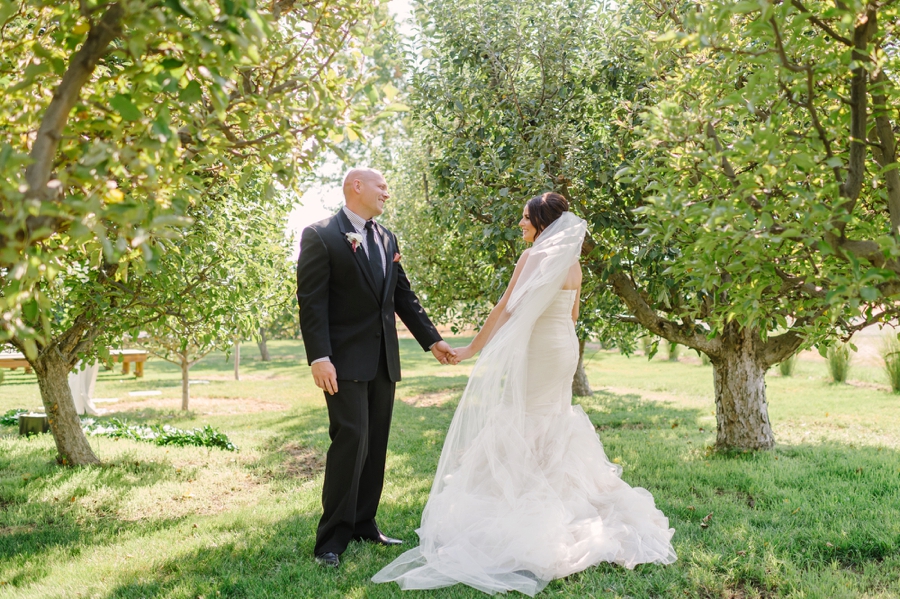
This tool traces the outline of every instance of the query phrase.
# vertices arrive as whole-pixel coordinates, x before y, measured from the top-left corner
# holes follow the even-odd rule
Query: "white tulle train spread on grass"
[[[372,577],[375,582],[395,581],[404,589],[429,589],[463,583],[488,593],[516,590],[533,596],[550,581],[585,569],[600,562],[612,562],[630,568],[642,563],[672,563],[676,558],[670,542],[674,531],[646,489],[631,487],[620,479],[621,469],[609,461],[589,419],[580,407],[571,405],[571,385],[579,354],[571,313],[576,291],[561,290],[567,271],[579,255],[586,223],[568,212],[542,233],[529,255],[508,306],[510,318],[481,352],[448,433],[419,530],[420,546],[405,553]]]

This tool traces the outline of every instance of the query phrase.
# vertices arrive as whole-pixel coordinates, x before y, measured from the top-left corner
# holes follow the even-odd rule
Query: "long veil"
[[[509,319],[494,335],[484,348],[474,366],[465,390],[448,431],[431,492],[432,496],[439,495],[459,466],[466,453],[477,441],[492,415],[503,412],[505,416],[524,415],[527,377],[524,371],[527,364],[526,353],[530,336],[536,322],[560,291],[570,268],[579,257],[586,229],[586,222],[570,212],[565,212],[542,232],[530,250],[519,279],[507,305]],[[521,455],[504,454],[493,456],[504,461],[496,466],[506,472],[516,472],[509,460],[524,459]],[[504,424],[514,430],[525,424],[520,418]]]
[[[489,593],[512,589],[533,595],[555,576],[553,572],[542,572],[542,564],[550,570],[560,549],[559,531],[566,531],[567,515],[555,505],[559,503],[557,491],[536,466],[538,460],[526,438],[530,423],[526,414],[527,356],[529,341],[536,322],[560,293],[570,267],[578,260],[586,229],[586,221],[567,211],[543,231],[533,245],[507,306],[509,318],[487,343],[475,365],[446,436],[437,471],[419,530],[420,546],[402,555],[372,578],[376,582],[396,581],[403,588],[433,588],[461,582]],[[621,469],[604,459],[602,466],[617,478]],[[536,516],[542,520],[539,532],[526,521]],[[569,539],[563,542],[577,544],[577,539]]]

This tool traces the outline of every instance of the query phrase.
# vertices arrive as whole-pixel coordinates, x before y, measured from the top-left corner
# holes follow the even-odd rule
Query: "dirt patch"
[[[436,392],[426,393],[407,398],[402,399],[403,402],[411,406],[420,408],[429,407],[437,407],[442,406],[450,402],[456,398],[460,390],[443,390]]]
[[[242,373],[240,375],[240,381],[265,381],[282,380],[287,378],[286,376],[272,373]],[[233,373],[226,374],[222,373],[203,373],[202,376],[198,375],[199,380],[218,381],[235,381]]]
[[[208,415],[237,414],[243,414],[270,411],[283,411],[289,409],[286,405],[254,398],[190,398],[189,407],[192,412]],[[131,412],[151,409],[156,410],[181,410],[181,398],[158,398],[154,397],[138,401],[127,401],[101,404],[102,415],[109,415],[121,412]]]
[[[872,382],[852,380],[847,379],[846,384],[859,388],[865,388],[889,392],[891,391],[891,387],[889,385],[876,383]]]
[[[13,535],[20,534],[28,534],[33,533],[37,526],[31,525],[22,525],[20,526],[4,527],[0,527],[0,537]]]
[[[301,445],[298,443],[288,443],[280,449],[285,455],[284,464],[286,476],[298,478],[311,478],[324,470],[325,464],[325,455],[315,449]]]

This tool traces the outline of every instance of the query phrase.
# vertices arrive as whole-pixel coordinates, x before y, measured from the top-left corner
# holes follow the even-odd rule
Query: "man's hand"
[[[432,345],[431,350],[434,356],[440,363],[445,365],[452,363],[455,358],[456,354],[455,350],[450,347],[448,343],[442,340]]]
[[[323,390],[331,396],[338,392],[338,387],[336,375],[336,370],[333,364],[329,361],[316,362],[311,367],[312,373],[316,386]]]

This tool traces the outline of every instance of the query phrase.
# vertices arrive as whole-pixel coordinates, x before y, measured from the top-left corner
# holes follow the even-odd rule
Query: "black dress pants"
[[[383,343],[376,378],[371,381],[338,380],[338,393],[331,395],[325,394],[329,417],[331,445],[327,453],[322,499],[323,513],[316,533],[315,555],[331,552],[341,555],[353,538],[374,538],[378,533],[375,518],[383,487],[386,453],[394,399],[395,383],[390,380]]]

